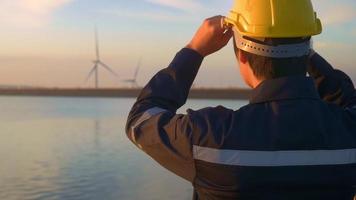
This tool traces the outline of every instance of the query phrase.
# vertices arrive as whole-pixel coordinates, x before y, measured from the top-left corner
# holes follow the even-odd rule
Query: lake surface
[[[168,199],[172,200],[191,199],[192,193],[191,184],[177,177],[158,165],[142,152],[137,149],[127,138],[124,129],[127,115],[135,99],[74,98],[10,97],[0,97],[0,200],[7,200],[95,200]],[[223,105],[230,108],[237,109],[248,103],[243,101],[189,100],[186,106],[178,111],[183,114],[187,108],[199,109],[208,106]]]

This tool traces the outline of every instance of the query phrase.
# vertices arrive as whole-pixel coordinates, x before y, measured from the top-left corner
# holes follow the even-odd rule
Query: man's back
[[[356,155],[356,128],[355,124],[356,114],[332,104],[328,104],[322,101],[314,88],[313,82],[307,78],[291,78],[269,81],[264,83],[256,90],[250,104],[237,111],[232,111],[221,107],[205,109],[192,114],[195,119],[201,120],[199,124],[209,124],[209,127],[198,127],[197,134],[193,134],[194,142],[194,155],[197,174],[194,183],[199,199],[348,199],[352,199],[353,191],[352,185],[356,183],[356,165],[354,164]],[[270,89],[272,85],[278,86]]]
[[[176,57],[169,67],[159,72],[142,91],[129,116],[126,131],[131,141],[167,169],[192,183],[195,189],[194,199],[325,199],[351,199],[355,192],[356,176],[356,93],[352,82],[344,73],[334,70],[318,55],[311,60],[322,69],[310,72],[311,77],[298,76],[267,80],[254,89],[250,104],[235,112],[221,107],[204,109],[197,111],[188,110],[186,115],[176,114],[176,110],[185,103],[192,83],[203,59],[200,55],[189,49],[183,49]]]

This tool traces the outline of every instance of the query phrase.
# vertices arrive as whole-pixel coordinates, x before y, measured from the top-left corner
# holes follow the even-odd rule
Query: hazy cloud
[[[29,27],[39,27],[47,23],[50,19],[51,15],[55,10],[68,3],[73,0],[0,0],[0,24],[12,27],[20,28]]]
[[[159,21],[166,22],[164,21],[173,22],[190,22],[197,18],[197,16],[201,16],[208,12],[209,12],[209,7],[203,5],[197,0],[142,0],[140,1],[153,4],[153,5],[167,7],[179,10],[185,12],[176,12],[168,11],[164,8],[159,11],[152,11],[148,9],[144,12],[133,12],[129,10],[117,9],[112,8],[105,10],[98,11],[102,13],[120,17],[145,20],[154,21]],[[217,3],[221,0],[216,0]]]
[[[324,15],[322,17],[325,25],[334,25],[343,24],[352,21],[356,16],[355,9],[346,6],[342,8],[339,8],[335,11],[327,12],[326,10],[325,13],[329,13]]]
[[[118,8],[111,8],[105,9],[98,11],[101,13],[108,14],[121,17],[146,20],[155,21],[181,22],[185,22],[189,23],[195,20],[201,20],[205,18],[220,14],[224,15],[229,11],[231,2],[230,1],[212,0],[205,4],[203,0],[139,0],[142,2],[149,3],[154,5],[161,9],[157,11],[157,8],[153,10],[148,9],[143,12],[133,12],[129,10],[125,10]],[[171,10],[167,10],[166,8],[172,8],[182,12],[175,12]],[[164,6],[161,8],[158,7]]]
[[[316,0],[312,2],[314,2],[314,6],[317,12],[323,23],[323,25],[339,25],[350,22],[354,20],[356,16],[356,11],[355,13],[356,8],[355,4],[348,2],[350,1],[342,0],[338,1],[332,0]]]
[[[100,11],[98,12],[102,13],[118,17],[119,17],[142,20],[156,21],[167,22],[187,22],[192,21],[191,17],[188,15],[179,15],[171,13],[163,12],[147,12],[135,13],[128,11],[118,10],[120,9],[114,10],[115,9],[111,10],[106,10]]]
[[[204,7],[196,0],[146,0],[144,1],[149,2],[155,4],[169,7],[181,10],[192,12],[198,10],[200,10]]]

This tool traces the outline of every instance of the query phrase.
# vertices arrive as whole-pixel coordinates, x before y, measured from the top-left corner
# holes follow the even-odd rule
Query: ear
[[[243,52],[239,49],[238,52],[238,56],[241,63],[246,64],[248,62],[247,58]]]

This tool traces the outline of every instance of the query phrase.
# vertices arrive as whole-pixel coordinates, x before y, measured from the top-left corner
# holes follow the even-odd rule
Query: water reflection
[[[100,130],[100,120],[96,119],[94,121],[94,140],[96,148],[100,147],[99,146],[99,138],[100,134],[99,136]]]
[[[108,200],[115,199],[191,199],[192,190],[190,184],[176,177],[158,165],[128,141],[124,132],[125,122],[129,107],[133,104],[133,99],[42,98],[26,98],[0,97],[0,158],[2,162],[0,166],[0,199],[8,200],[47,199],[61,199],[78,200],[103,199]],[[205,105],[218,104],[219,102],[195,101],[190,105],[196,109]],[[233,105],[237,102],[226,102]]]

